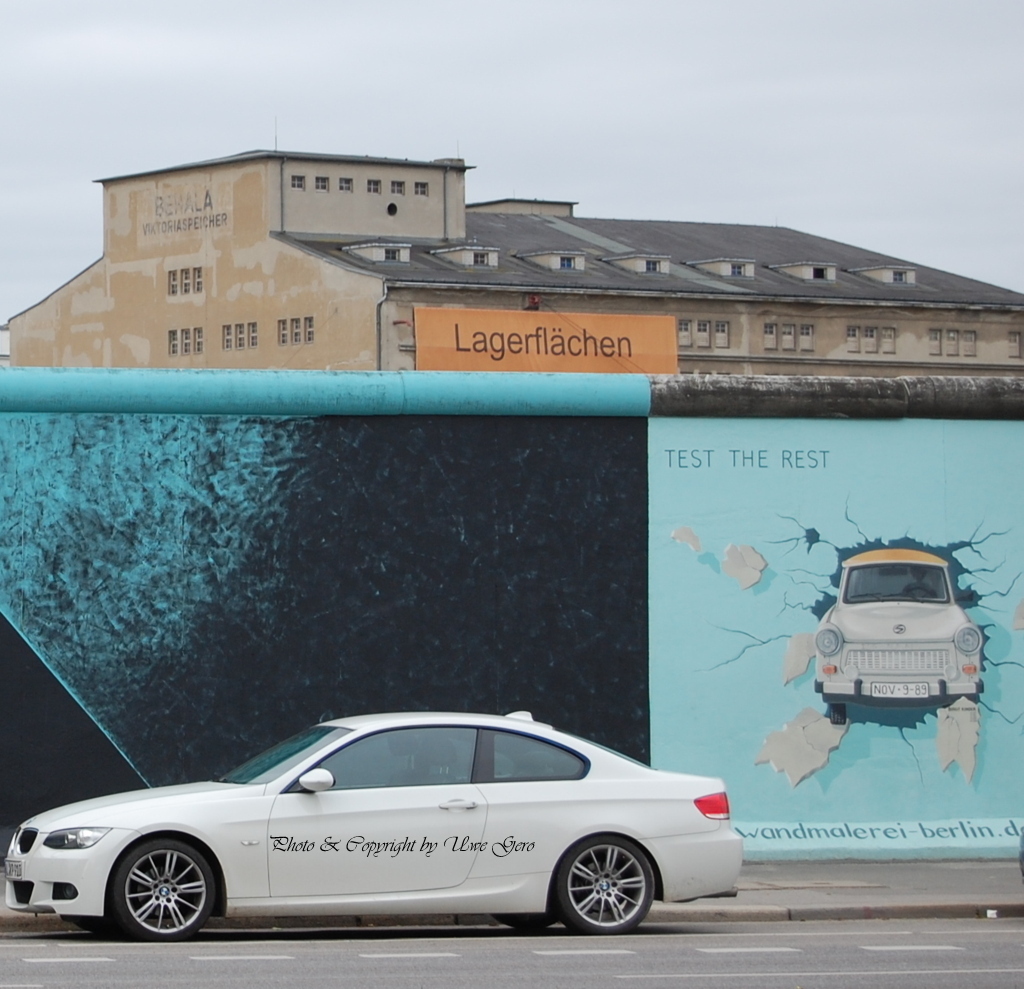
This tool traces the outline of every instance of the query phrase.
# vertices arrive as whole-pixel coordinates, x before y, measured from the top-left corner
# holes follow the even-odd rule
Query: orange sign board
[[[678,369],[675,319],[670,316],[619,315],[417,307],[415,311],[416,363],[417,370],[639,373],[676,373]]]

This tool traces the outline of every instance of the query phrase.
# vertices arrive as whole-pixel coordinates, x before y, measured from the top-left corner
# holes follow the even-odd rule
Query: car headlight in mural
[[[675,902],[729,891],[742,861],[742,840],[730,827],[728,799],[720,779],[656,771],[595,744],[567,735],[518,712],[506,717],[443,714],[373,715],[322,723],[288,739],[216,781],[165,787],[99,798],[51,810],[26,821],[15,834],[6,862],[6,905],[16,911],[60,914],[88,930],[114,930],[143,941],[181,940],[197,932],[212,913],[256,916],[487,912],[515,928],[541,928],[559,921],[574,932],[614,934],[632,930],[644,919],[655,896]]]
[[[847,703],[880,707],[945,707],[962,698],[976,701],[982,690],[982,633],[956,602],[946,560],[932,554],[912,549],[883,549],[861,553],[844,560],[836,604],[822,617],[815,639],[817,674],[815,686],[829,706],[830,721],[839,725],[847,723]]]

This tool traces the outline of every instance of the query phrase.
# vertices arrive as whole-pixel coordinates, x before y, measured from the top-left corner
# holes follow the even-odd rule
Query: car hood
[[[863,604],[836,606],[827,619],[840,630],[847,642],[904,640],[909,641],[934,640],[951,640],[958,629],[970,621],[962,609],[955,605],[906,602],[873,602]],[[893,630],[896,625],[904,625],[905,631],[898,633]]]
[[[115,794],[61,806],[36,815],[25,822],[22,826],[35,828],[44,833],[71,827],[124,827],[133,829],[138,825],[140,807],[145,806],[146,821],[165,816],[180,818],[182,809],[224,800],[234,799],[243,794],[251,795],[255,790],[262,792],[264,787],[222,783],[212,781],[154,788]]]

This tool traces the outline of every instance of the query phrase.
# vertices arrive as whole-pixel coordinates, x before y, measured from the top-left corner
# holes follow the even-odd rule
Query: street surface
[[[748,989],[860,989],[864,987],[1007,989],[1024,986],[1024,918],[998,919],[695,924],[647,924],[636,935],[614,938],[571,937],[559,927],[531,937],[500,927],[304,930],[211,930],[183,944],[153,945],[104,940],[82,933],[8,934],[0,936],[0,989],[145,989],[227,987],[352,987],[356,989],[524,989],[632,989],[684,986]]]

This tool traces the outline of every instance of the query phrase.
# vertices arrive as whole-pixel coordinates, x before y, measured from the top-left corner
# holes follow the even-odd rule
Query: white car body
[[[817,659],[816,688],[831,706],[854,704],[883,707],[945,706],[962,697],[976,701],[983,688],[981,679],[983,635],[956,601],[946,561],[932,554],[910,549],[886,549],[865,552],[845,560],[836,603],[820,621],[815,640]]]
[[[151,837],[170,838],[205,855],[214,872],[213,911],[224,916],[471,913],[534,915],[550,913],[553,877],[567,851],[591,836],[614,835],[633,843],[651,861],[658,898],[676,902],[730,891],[742,861],[742,839],[730,828],[722,780],[654,770],[598,746],[533,721],[527,715],[387,714],[328,721],[320,728],[347,730],[326,737],[272,779],[247,783],[203,782],[108,796],[54,809],[27,820],[16,833],[7,860],[6,904],[12,910],[90,918],[110,917],[112,880],[123,857]],[[297,780],[332,755],[336,766],[340,751],[377,734],[382,736],[353,753],[380,751],[389,759],[406,759],[390,752],[410,740],[490,739],[492,768],[507,746],[558,750],[586,765],[581,779],[480,779],[481,748],[476,748],[472,781],[429,777],[428,784],[354,786],[313,791],[298,789]],[[72,829],[109,829],[89,847],[50,847],[46,842]],[[725,808],[712,803],[710,818],[694,802],[718,795]]]

